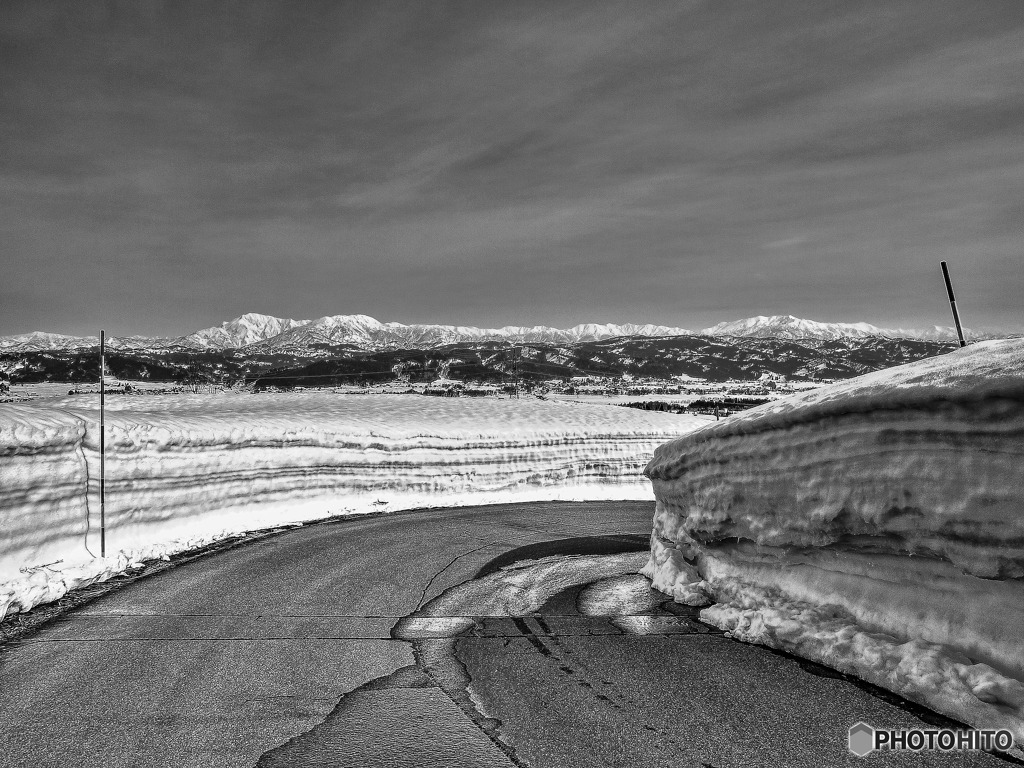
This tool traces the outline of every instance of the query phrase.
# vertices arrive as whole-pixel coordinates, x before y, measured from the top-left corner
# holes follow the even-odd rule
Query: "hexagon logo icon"
[[[848,738],[848,748],[850,752],[859,757],[863,757],[874,750],[874,728],[863,722],[858,722],[849,729]]]

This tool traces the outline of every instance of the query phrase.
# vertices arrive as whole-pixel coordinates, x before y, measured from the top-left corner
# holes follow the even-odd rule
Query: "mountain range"
[[[787,316],[759,316],[736,321],[724,322],[702,330],[699,335],[730,338],[769,338],[795,340],[827,340],[880,338],[952,341],[957,339],[956,330],[951,327],[934,326],[927,329],[885,329],[866,323],[827,323]],[[977,339],[979,335],[973,334],[973,338]],[[973,333],[966,328],[965,333]],[[987,338],[993,334],[985,334]]]
[[[259,355],[283,354],[306,357],[321,357],[329,348],[343,346],[364,350],[425,349],[468,342],[574,344],[624,337],[647,337],[703,336],[725,338],[779,339],[820,343],[826,341],[879,338],[948,341],[957,339],[953,328],[935,326],[926,330],[884,329],[865,323],[825,323],[788,316],[761,316],[723,323],[696,332],[682,328],[648,324],[581,324],[568,329],[510,326],[494,329],[444,325],[384,323],[365,315],[339,315],[310,320],[294,320],[253,313],[248,313],[225,323],[176,338],[152,338],[137,336],[107,338],[107,344],[114,350],[177,350],[181,351],[236,350]],[[0,352],[69,351],[97,347],[98,337],[78,337],[37,331],[21,335],[0,337]],[[980,337],[965,331],[972,340]],[[984,339],[1000,334],[985,334]]]

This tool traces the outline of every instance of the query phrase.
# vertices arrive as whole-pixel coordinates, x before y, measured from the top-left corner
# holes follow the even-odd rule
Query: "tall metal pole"
[[[105,331],[101,329],[100,336],[100,424],[99,447],[100,475],[99,483],[100,497],[100,543],[101,557],[105,557],[105,380]]]
[[[522,349],[518,346],[514,348],[515,354],[513,363],[515,380],[515,398],[519,400],[520,394],[520,365]]]
[[[960,347],[965,347],[966,345],[962,329],[955,298],[946,262],[942,260],[941,267],[946,288],[958,336]]]

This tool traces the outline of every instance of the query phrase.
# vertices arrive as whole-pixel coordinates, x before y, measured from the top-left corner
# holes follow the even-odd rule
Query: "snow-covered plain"
[[[196,547],[234,533],[350,513],[529,500],[651,498],[650,485],[640,473],[656,446],[705,422],[695,418],[612,407],[523,400],[433,398],[411,395],[342,396],[328,392],[124,397],[107,398],[105,467],[107,558],[99,558],[99,510],[98,395],[82,395],[0,406],[0,617],[57,598],[67,590],[122,571],[132,563]]]
[[[657,502],[650,560],[642,572],[679,602],[706,606],[701,617],[740,639],[790,651],[860,677],[978,727],[1008,728],[1024,744],[1024,339],[984,342],[943,356],[871,374],[744,412],[661,446],[645,472],[652,480]]]

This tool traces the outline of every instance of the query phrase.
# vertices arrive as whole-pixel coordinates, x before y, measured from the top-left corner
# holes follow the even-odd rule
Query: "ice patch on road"
[[[414,614],[401,620],[394,629],[393,636],[399,639],[410,640],[450,638],[473,627],[478,618],[521,617],[532,615],[550,598],[568,588],[636,572],[647,558],[646,552],[593,556],[556,556],[517,563],[492,574],[450,588]]]
[[[578,610],[585,616],[614,616],[636,615],[655,610],[665,599],[665,595],[651,588],[649,581],[644,577],[635,573],[601,580],[589,585],[579,595],[576,602]]]

